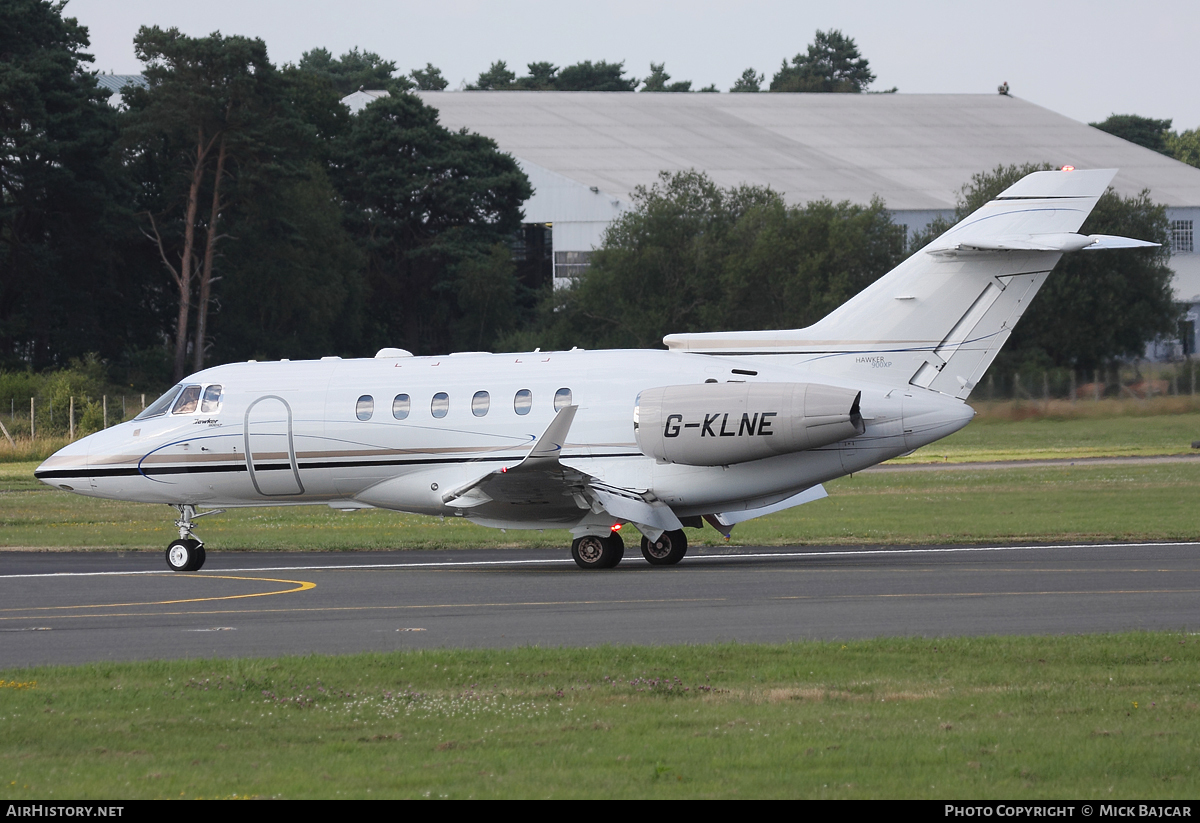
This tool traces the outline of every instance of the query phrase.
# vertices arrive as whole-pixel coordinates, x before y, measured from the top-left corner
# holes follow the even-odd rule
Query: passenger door
[[[270,497],[299,495],[304,493],[295,453],[291,407],[282,397],[271,395],[261,397],[251,403],[245,414],[244,429],[246,459],[248,472],[255,489],[261,495]]]

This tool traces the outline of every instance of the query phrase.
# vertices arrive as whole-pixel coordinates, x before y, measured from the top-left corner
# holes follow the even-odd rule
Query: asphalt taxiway
[[[618,569],[600,572],[580,571],[563,550],[497,550],[377,553],[210,553],[203,571],[186,574],[168,572],[160,553],[0,552],[0,668],[52,663],[378,651],[436,647],[563,646],[847,639],[882,636],[1093,633],[1137,629],[1196,630],[1200,625],[1200,542],[1105,545],[693,548],[678,567],[650,567],[632,545]]]

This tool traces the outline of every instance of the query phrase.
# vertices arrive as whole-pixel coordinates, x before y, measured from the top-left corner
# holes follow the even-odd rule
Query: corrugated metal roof
[[[960,188],[974,174],[1000,165],[1043,162],[1087,168],[1120,168],[1114,187],[1126,195],[1150,189],[1155,200],[1169,206],[1200,206],[1200,170],[1017,98],[997,95],[837,94],[678,94],[489,91],[483,92],[420,92],[422,99],[439,110],[442,125],[452,129],[466,128],[494,139],[503,151],[625,200],[636,186],[652,184],[660,171],[702,170],[722,187],[746,183],[772,186],[794,204],[820,198],[866,202],[878,194],[891,210],[953,209]]]
[[[124,87],[129,86],[145,87],[147,83],[143,75],[137,74],[131,75],[99,74],[96,78],[99,86],[112,92],[116,93],[120,93]]]

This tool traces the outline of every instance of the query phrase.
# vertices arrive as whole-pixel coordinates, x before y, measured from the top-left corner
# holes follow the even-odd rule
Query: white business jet
[[[1155,246],[1139,240],[1076,233],[1115,174],[1114,170],[1065,170],[1028,175],[815,325],[797,330],[668,335],[666,351],[567,351],[502,354],[471,352],[420,358],[400,349],[384,349],[371,359],[233,363],[200,371],[174,387],[133,420],[74,442],[41,464],[35,476],[55,487],[93,497],[169,504],[178,510],[179,537],[165,552],[169,568],[187,572],[202,567],[206,550],[194,532],[196,519],[228,507],[324,504],[339,509],[375,508],[467,519],[494,528],[571,530],[573,559],[584,569],[612,568],[623,559],[622,524],[637,527],[645,560],[654,565],[675,565],[686,553],[685,527],[702,528],[705,521],[727,536],[736,523],[825,497],[821,484],[924,446],[964,427],[975,414],[965,401],[1064,251]]]

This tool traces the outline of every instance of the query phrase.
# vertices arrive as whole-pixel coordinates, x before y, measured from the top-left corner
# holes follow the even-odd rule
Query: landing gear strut
[[[624,542],[618,533],[612,532],[606,537],[594,535],[585,535],[574,540],[571,549],[572,557],[580,568],[591,570],[613,568],[620,562],[624,554]]]
[[[214,510],[197,514],[193,505],[175,505],[181,518],[174,522],[179,531],[180,538],[169,545],[166,551],[167,566],[174,572],[198,571],[205,563],[206,555],[203,543],[192,532],[195,520],[205,515],[221,513],[223,510]]]

